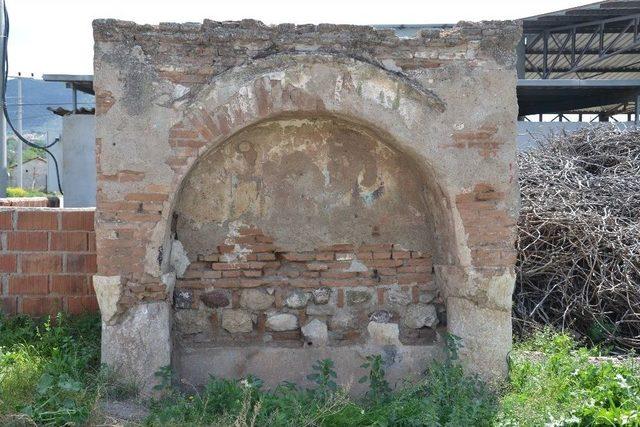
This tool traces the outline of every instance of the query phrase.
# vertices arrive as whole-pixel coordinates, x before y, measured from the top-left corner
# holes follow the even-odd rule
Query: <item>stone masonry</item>
[[[94,21],[98,185],[96,227],[98,273],[93,280],[103,319],[102,360],[149,390],[159,367],[170,365],[183,381],[201,385],[210,374],[232,378],[254,373],[271,385],[287,379],[302,383],[315,360],[331,356],[344,383],[353,383],[364,355],[383,354],[392,379],[420,372],[429,359],[441,357],[446,332],[461,337],[461,357],[467,369],[490,379],[503,377],[511,344],[510,304],[514,281],[514,241],[518,198],[515,158],[516,95],[515,48],[521,33],[515,22],[461,23],[451,30],[421,32],[414,38],[399,39],[390,31],[357,26],[284,24],[270,27],[256,21],[145,25],[109,20]]]

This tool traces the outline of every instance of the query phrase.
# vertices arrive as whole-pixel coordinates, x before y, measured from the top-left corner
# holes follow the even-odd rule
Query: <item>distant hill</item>
[[[57,137],[61,129],[61,118],[48,111],[47,107],[62,107],[70,109],[72,104],[72,91],[66,87],[64,83],[54,82],[47,82],[37,79],[23,79],[23,128],[24,132],[41,132],[48,131]],[[7,106],[12,123],[17,127],[17,92],[18,84],[16,79],[9,79],[7,87]],[[78,102],[80,107],[94,107],[94,96],[78,92]],[[12,133],[8,128],[7,133]]]

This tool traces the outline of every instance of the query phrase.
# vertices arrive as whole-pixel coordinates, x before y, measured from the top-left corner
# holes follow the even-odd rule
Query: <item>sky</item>
[[[219,21],[251,18],[260,20],[267,24],[288,23],[413,24],[453,23],[463,20],[490,20],[516,19],[582,5],[594,2],[587,0],[448,0],[222,0],[5,0],[8,9],[10,22],[9,54],[10,74],[34,75],[38,77],[42,74],[92,74],[93,45],[91,23],[95,18],[114,18],[150,24],[161,22],[200,22],[206,18]]]

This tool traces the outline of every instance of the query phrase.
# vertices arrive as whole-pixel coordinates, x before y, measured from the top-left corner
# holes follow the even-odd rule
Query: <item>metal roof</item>
[[[88,94],[95,95],[93,87],[93,75],[77,75],[55,74],[44,74],[42,77],[44,81],[57,82],[62,82],[66,83],[67,87],[75,89]]]
[[[614,20],[617,18],[632,15],[640,14],[640,1],[634,0],[610,0],[592,3],[582,6],[557,11],[529,17],[523,19],[523,29],[525,34],[533,34],[563,26],[583,24],[599,20]],[[619,30],[624,28],[624,24],[612,22],[609,28]]]
[[[517,89],[520,116],[533,114],[595,112],[607,111],[617,114],[632,112],[636,97],[640,89],[640,80],[586,80],[568,79],[546,80],[527,80],[519,79]]]
[[[519,74],[520,80],[518,91],[521,114],[545,113],[550,112],[556,113],[568,111],[618,114],[634,112],[636,98],[640,91],[640,0],[608,0],[522,19],[524,33],[522,47],[519,53]],[[551,81],[559,79],[566,82],[572,79],[579,81],[594,81],[594,85],[554,85]],[[538,85],[525,85],[529,80],[540,81]],[[618,84],[606,84],[616,80]]]
[[[539,78],[616,79],[640,79],[640,0],[609,0],[523,19],[525,53],[524,78],[531,79]]]

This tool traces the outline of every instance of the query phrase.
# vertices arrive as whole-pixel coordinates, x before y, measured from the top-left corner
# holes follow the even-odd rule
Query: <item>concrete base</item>
[[[313,372],[312,365],[318,360],[329,358],[334,361],[337,374],[337,382],[354,394],[360,394],[367,390],[367,385],[358,383],[359,378],[367,374],[368,370],[360,367],[367,355],[378,354],[382,355],[386,363],[386,377],[392,387],[400,384],[402,379],[421,376],[430,361],[444,358],[444,347],[440,344],[430,346],[360,345],[337,347],[305,348],[285,348],[258,346],[213,348],[209,347],[197,348],[174,348],[173,368],[182,384],[201,386],[206,383],[210,375],[223,378],[236,379],[253,375],[263,380],[268,387],[273,387],[285,381],[290,381],[303,386],[313,385],[306,377]]]
[[[500,381],[508,375],[508,365],[507,358],[512,346],[512,334],[511,311],[492,309],[480,307],[467,299],[450,297],[447,302],[448,326],[449,332],[460,339],[459,353],[461,362],[468,372],[477,374],[484,380],[488,382]]]
[[[142,395],[147,396],[151,394],[153,386],[157,383],[156,372],[161,368],[170,364],[171,352],[171,311],[167,302],[154,302],[156,303],[142,304],[134,307],[124,314],[118,323],[110,325],[103,321],[102,326],[102,363],[106,364],[121,378],[134,381],[140,386]]]

